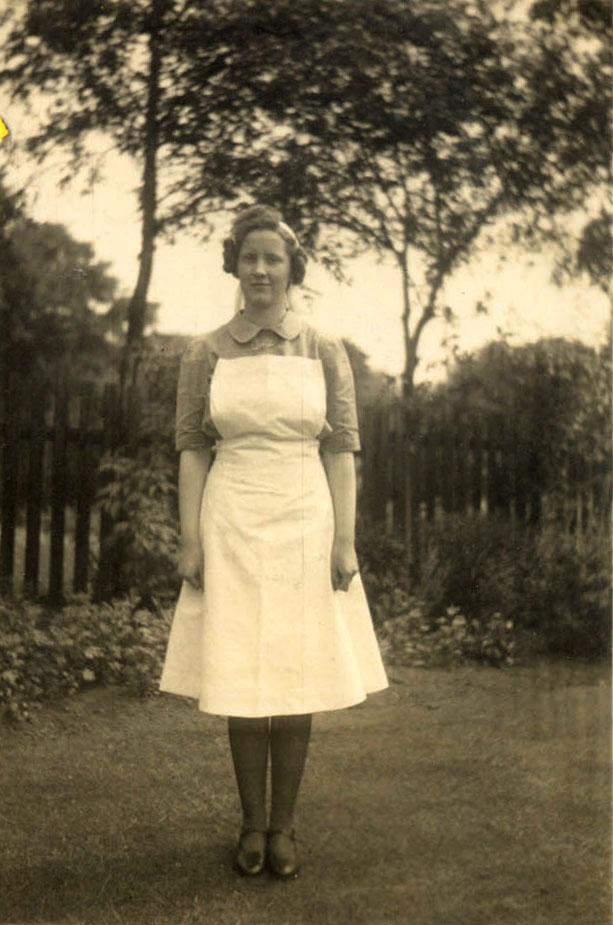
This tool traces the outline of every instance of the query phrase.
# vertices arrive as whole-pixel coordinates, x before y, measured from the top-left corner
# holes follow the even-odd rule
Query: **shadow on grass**
[[[120,692],[100,689],[43,709],[31,728],[0,731],[0,792],[2,796],[0,862],[0,921],[6,925],[33,923],[84,925],[315,925],[322,923],[441,925],[604,925],[610,906],[610,685],[608,666],[549,664],[506,671],[466,668],[450,672],[395,668],[393,688],[359,706],[318,716],[301,799],[299,834],[304,873],[292,886],[263,877],[245,881],[232,871],[237,805],[223,720],[204,716],[174,697],[138,702]]]
[[[22,923],[40,920],[80,919],[104,908],[117,910],[119,920],[131,911],[136,913],[139,907],[155,907],[159,913],[189,906],[195,901],[220,903],[226,899],[232,883],[236,884],[237,878],[231,867],[234,846],[227,841],[203,839],[202,847],[183,848],[179,851],[162,847],[161,842],[170,840],[162,829],[158,835],[159,844],[149,842],[128,856],[108,852],[104,858],[85,853],[72,853],[69,862],[52,861],[34,866],[20,866],[3,870],[0,877],[0,920],[5,923]],[[266,881],[262,878],[255,881],[240,880],[240,885],[259,886]]]

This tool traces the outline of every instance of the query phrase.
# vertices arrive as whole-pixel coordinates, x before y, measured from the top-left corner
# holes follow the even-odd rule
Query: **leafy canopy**
[[[312,250],[338,272],[344,256],[368,249],[396,261],[400,272],[408,387],[412,384],[423,328],[438,313],[452,311],[443,301],[448,276],[483,243],[493,222],[512,218],[516,234],[533,244],[558,234],[551,217],[580,209],[608,183],[607,131],[608,107],[607,63],[597,2],[583,2],[573,17],[571,0],[534,4],[531,17],[518,17],[513,3],[490,6],[476,0],[416,0],[409,5],[403,0],[280,0],[264,4],[251,0],[152,0],[89,2],[82,0],[46,0],[28,3],[24,17],[16,16],[6,49],[8,63],[0,74],[23,101],[42,90],[49,102],[47,116],[29,146],[41,159],[60,143],[71,150],[70,172],[87,161],[89,137],[104,131],[119,150],[157,167],[161,188],[151,184],[147,235],[151,255],[155,234],[189,228],[206,235],[214,215],[253,198],[278,204]],[[159,68],[152,70],[154,45]]]

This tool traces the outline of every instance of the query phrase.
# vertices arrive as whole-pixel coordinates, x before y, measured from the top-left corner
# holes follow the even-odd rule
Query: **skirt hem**
[[[262,718],[267,716],[286,715],[300,715],[312,713],[329,712],[342,709],[346,709],[364,702],[369,695],[381,692],[389,688],[389,683],[385,683],[380,686],[376,686],[364,691],[361,695],[351,697],[333,705],[323,704],[321,700],[308,702],[298,705],[287,705],[280,709],[278,705],[271,705],[254,710],[242,708],[230,704],[224,707],[219,703],[209,702],[205,704],[199,695],[160,688],[160,692],[197,701],[199,712],[220,716],[235,716],[245,718]]]

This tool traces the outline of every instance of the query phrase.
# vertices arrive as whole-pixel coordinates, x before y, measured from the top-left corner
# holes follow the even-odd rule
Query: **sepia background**
[[[1,3],[0,114],[10,132],[0,143],[0,480],[0,706],[5,835],[0,853],[0,919],[7,922],[134,923],[412,922],[416,925],[520,925],[609,922],[610,608],[610,9],[602,0],[274,0],[23,0]],[[178,360],[189,340],[227,321],[236,309],[237,281],[222,271],[222,243],[238,208],[255,200],[278,206],[310,255],[305,285],[292,294],[292,306],[316,326],[344,340],[354,372],[360,421],[358,552],[374,623],[391,680],[390,690],[353,709],[319,716],[301,810],[305,875],[288,891],[236,881],[228,865],[238,820],[223,722],[178,699],[158,696],[157,685],[176,594],[177,460],[172,441]]]

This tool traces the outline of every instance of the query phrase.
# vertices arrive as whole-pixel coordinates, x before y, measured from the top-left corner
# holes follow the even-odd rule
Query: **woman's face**
[[[247,307],[266,308],[284,304],[290,277],[290,260],[285,241],[277,232],[270,230],[255,230],[246,235],[240,250],[238,260],[238,276]]]

